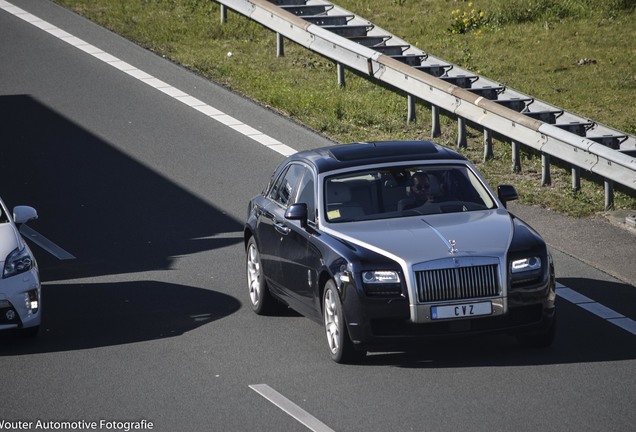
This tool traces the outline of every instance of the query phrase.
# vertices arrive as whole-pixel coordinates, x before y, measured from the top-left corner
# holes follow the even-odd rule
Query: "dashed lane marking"
[[[636,321],[633,320],[575,291],[561,284],[557,283],[557,295],[562,298],[615,325],[636,336]]]
[[[333,432],[335,431],[308,413],[293,402],[288,399],[266,384],[257,384],[248,386],[270,402],[275,405],[289,415],[312,431],[315,432]]]
[[[71,254],[42,235],[30,227],[22,223],[19,230],[23,237],[27,238],[60,260],[69,260],[76,258]]]

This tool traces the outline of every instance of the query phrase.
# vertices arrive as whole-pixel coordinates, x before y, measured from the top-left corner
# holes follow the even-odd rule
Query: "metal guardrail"
[[[514,170],[520,170],[519,144],[541,151],[543,171],[542,184],[550,184],[550,156],[572,164],[572,188],[580,188],[580,168],[601,176],[605,183],[605,208],[612,208],[614,199],[614,181],[636,191],[636,137],[590,120],[539,100],[447,62],[417,48],[349,11],[323,0],[213,0],[221,5],[221,20],[226,21],[228,7],[277,33],[278,53],[284,55],[283,39],[288,39],[337,62],[339,83],[344,86],[344,66],[390,85],[408,94],[408,119],[414,119],[415,97],[431,104],[433,112],[433,136],[439,135],[439,114],[441,109],[458,117],[458,146],[464,146],[466,138],[465,128],[467,121],[484,128],[485,159],[492,155],[492,131],[512,141]]]

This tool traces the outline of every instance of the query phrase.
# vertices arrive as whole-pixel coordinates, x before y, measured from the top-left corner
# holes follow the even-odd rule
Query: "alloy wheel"
[[[260,279],[261,277],[260,262],[259,253],[256,245],[252,243],[249,247],[247,254],[247,274],[249,293],[251,303],[255,306],[259,304],[262,296]]]
[[[325,294],[324,307],[324,313],[325,327],[329,348],[333,354],[337,353],[339,351],[341,343],[340,322],[340,317],[336,301],[334,297],[335,293],[331,290],[327,290]]]

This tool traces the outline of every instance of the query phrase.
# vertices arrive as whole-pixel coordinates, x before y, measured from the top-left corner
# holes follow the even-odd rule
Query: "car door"
[[[280,175],[274,182],[261,207],[256,229],[264,274],[271,289],[281,295],[286,297],[289,295],[284,287],[281,261],[285,258],[281,254],[281,243],[290,231],[285,222],[284,213],[291,201],[294,193],[303,173],[303,167],[296,163],[292,163],[283,169]]]
[[[268,285],[272,291],[280,291],[280,285],[281,281],[279,259],[277,254],[279,238],[279,233],[275,230],[274,221],[274,214],[279,207],[267,197],[265,197],[256,201],[257,210],[256,208],[257,219],[255,228],[255,232],[259,250],[262,273],[264,276]]]
[[[280,246],[282,283],[297,304],[296,309],[307,315],[316,315],[320,302],[317,298],[318,288],[318,271],[321,265],[321,253],[314,243],[318,240],[319,235],[315,228],[315,213],[316,203],[314,173],[306,166],[305,171],[298,185],[298,189],[294,195],[294,199],[288,204],[297,203],[306,203],[308,211],[307,225],[303,226],[300,221],[285,220],[283,224],[288,230],[281,238]]]

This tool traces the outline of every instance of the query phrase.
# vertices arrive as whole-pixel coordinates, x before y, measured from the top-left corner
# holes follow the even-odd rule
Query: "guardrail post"
[[[575,192],[576,191],[580,190],[581,186],[580,181],[580,167],[572,165],[572,188]]]
[[[345,86],[345,76],[344,72],[345,68],[343,64],[339,63],[337,63],[338,84],[340,88],[344,88]]]
[[[431,106],[432,112],[432,129],[431,136],[434,138],[439,137],[441,134],[440,119],[440,111],[439,107],[438,107],[434,105]]]
[[[225,4],[220,4],[220,22],[223,24],[227,22],[227,6],[223,5]]]
[[[542,163],[542,186],[546,186],[551,185],[550,161],[550,155],[545,153],[542,153],[541,157]]]
[[[412,95],[408,94],[408,98],[407,102],[408,106],[407,117],[407,122],[412,122],[416,121],[416,114],[415,97]]]
[[[605,189],[605,210],[609,210],[613,208],[614,206],[614,184],[613,180],[605,179],[604,183]]]
[[[484,162],[493,158],[494,156],[492,144],[492,131],[489,129],[485,128],[484,131],[484,159],[483,157]]]
[[[276,33],[277,51],[277,57],[284,57],[284,38],[282,34],[278,33]]]
[[[521,171],[520,153],[520,143],[515,141],[511,141],[512,147],[512,162],[513,160],[512,171],[516,173],[517,173]]]
[[[467,148],[466,126],[466,122],[464,118],[460,117],[458,117],[458,137],[457,144],[458,148]]]

